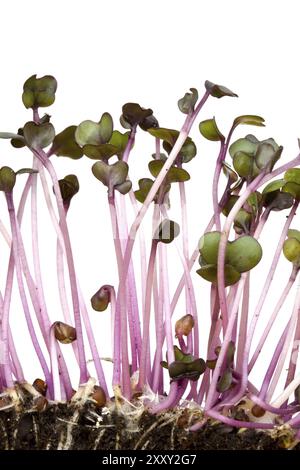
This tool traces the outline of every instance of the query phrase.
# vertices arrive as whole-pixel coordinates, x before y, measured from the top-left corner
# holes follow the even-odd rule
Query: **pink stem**
[[[27,301],[24,285],[23,283],[21,266],[19,254],[20,247],[18,234],[16,217],[13,200],[13,197],[11,193],[5,193],[10,220],[12,233],[12,251],[15,264],[16,268],[16,273],[20,294],[22,304],[29,331],[33,344],[35,350],[39,360],[45,376],[47,383],[51,383],[51,379],[48,367],[42,351],[39,344],[32,321]],[[4,296],[4,308],[7,302]],[[7,384],[8,387],[12,386],[12,382],[9,381],[10,385]],[[9,375],[6,375],[6,380],[9,379]],[[8,315],[6,315],[6,320],[8,323]]]
[[[271,329],[274,324],[277,317],[296,279],[297,271],[293,267],[293,271],[283,291],[267,324],[259,342],[248,365],[248,372],[250,373],[253,367],[256,362],[263,347]]]
[[[148,265],[147,274],[146,288],[145,305],[145,309],[143,321],[143,330],[142,343],[141,356],[139,376],[139,387],[143,390],[146,380],[150,381],[150,370],[147,370],[147,360],[149,340],[150,317],[151,311],[151,301],[153,282],[155,262],[158,243],[157,239],[152,241],[152,242]]]
[[[56,173],[52,164],[46,155],[42,150],[31,149],[36,156],[41,162],[48,172],[52,181],[57,204],[61,227],[65,244],[66,255],[69,273],[74,317],[77,339],[80,368],[80,384],[88,382],[88,374],[85,355],[82,328],[80,314],[80,309],[76,275],[69,233],[66,219],[64,206]]]

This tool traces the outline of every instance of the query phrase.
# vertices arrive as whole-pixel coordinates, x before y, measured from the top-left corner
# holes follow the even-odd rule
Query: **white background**
[[[21,1],[11,0],[2,4],[0,24],[1,63],[0,96],[0,130],[13,132],[32,117],[23,106],[21,100],[22,84],[29,75],[53,74],[59,83],[55,104],[49,110],[57,131],[86,119],[98,120],[104,111],[112,113],[117,128],[121,130],[118,120],[122,104],[131,100],[153,109],[162,127],[179,128],[184,118],[177,108],[177,100],[191,87],[197,87],[201,95],[205,79],[227,86],[240,95],[238,99],[210,99],[198,120],[215,116],[222,131],[228,131],[233,118],[241,114],[259,114],[266,119],[267,129],[239,129],[237,137],[253,131],[260,138],[274,137],[284,148],[284,159],[294,158],[298,151],[297,138],[300,134],[299,8],[296,1],[261,1],[216,0],[212,2],[197,0],[176,1],[98,0],[45,2],[33,0]],[[91,161],[85,158],[79,161],[52,157],[59,177],[72,172],[80,178],[81,191],[74,201],[70,216],[70,227],[78,273],[87,300],[102,283],[116,283],[110,227],[105,201],[105,191],[90,173]],[[192,134],[198,147],[198,156],[187,167],[193,178],[187,185],[189,200],[189,228],[192,251],[211,215],[210,191],[211,179],[218,148],[217,144],[206,142],[200,136],[196,125]],[[45,284],[53,321],[60,315],[57,300],[55,272],[55,236],[42,205],[40,215],[44,229],[41,246]],[[276,237],[286,213],[274,214],[262,242],[264,250],[264,260],[255,271],[254,303],[276,243]],[[130,162],[132,179],[148,176],[147,164],[154,149],[152,140],[140,131]],[[17,303],[11,314],[17,345],[23,356],[23,365],[30,380],[36,376],[21,311]],[[32,157],[25,152],[12,149],[6,141],[0,142],[0,165],[9,165],[16,169],[30,165]],[[92,316],[104,355],[110,353],[109,312],[100,315],[94,312]],[[200,319],[204,328],[208,320],[208,299],[209,285],[193,274],[196,288]],[[283,260],[272,292],[264,310],[265,319],[270,312],[288,275],[290,266]],[[178,260],[173,255],[170,279],[174,287],[181,272]],[[1,240],[1,288],[3,293],[7,254]],[[27,222],[24,227],[24,238],[30,243],[30,226]],[[283,312],[283,320],[290,314],[291,301]],[[179,219],[175,195],[172,214]],[[7,221],[2,202],[1,219]],[[257,369],[255,381],[261,379],[261,371]],[[292,226],[299,229],[299,218]]]

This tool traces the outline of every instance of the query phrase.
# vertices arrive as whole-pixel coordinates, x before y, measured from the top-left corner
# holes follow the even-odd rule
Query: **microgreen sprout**
[[[151,110],[136,103],[124,103],[119,121],[124,130],[116,130],[112,115],[103,111],[99,121],[87,120],[69,126],[57,133],[48,114],[40,115],[41,109],[54,104],[57,88],[56,79],[49,75],[39,78],[34,74],[24,84],[22,98],[25,108],[32,111],[27,123],[16,123],[17,132],[0,132],[0,138],[9,140],[14,149],[27,148],[33,155],[33,167],[14,170],[9,166],[0,167],[0,188],[6,203],[10,227],[0,220],[1,233],[8,245],[9,255],[5,285],[0,294],[0,392],[10,394],[18,385],[28,383],[23,371],[24,359],[18,356],[16,345],[19,333],[10,320],[14,277],[17,282],[23,313],[42,376],[34,380],[33,387],[38,410],[44,409],[46,401],[68,401],[86,395],[99,409],[115,400],[117,405],[140,397],[151,413],[159,413],[192,400],[203,409],[204,420],[192,426],[196,430],[210,417],[233,427],[267,429],[286,423],[296,430],[300,427],[300,383],[298,350],[300,342],[300,289],[295,286],[300,267],[300,232],[293,222],[300,199],[300,154],[290,161],[280,165],[283,148],[272,138],[259,139],[250,133],[234,140],[234,133],[241,126],[265,127],[264,118],[254,115],[237,116],[228,131],[222,129],[215,117],[204,116],[202,121],[197,117],[208,99],[237,97],[235,92],[206,80],[202,97],[194,87],[178,100],[178,107],[185,117],[181,130],[161,126]],[[67,220],[74,198],[80,198],[76,164],[77,159],[85,159],[85,164],[91,168],[90,177],[98,179],[97,192],[106,196],[110,215],[118,278],[116,285],[109,284],[110,279],[86,300],[80,286],[81,273],[76,270]],[[196,120],[199,128],[199,143],[204,138],[218,147],[211,190],[213,213],[206,229],[199,214],[198,246],[191,251],[189,240],[186,185],[200,177],[187,171],[189,162],[197,157],[197,142],[188,135]],[[50,313],[46,300],[39,241],[41,235],[38,214],[39,198],[45,199],[56,238],[56,254],[58,287],[61,309]],[[265,257],[261,235],[273,212],[283,212],[281,233],[256,305],[250,302],[253,287],[252,274],[259,272],[261,259]],[[285,322],[274,343],[270,361],[266,363],[262,383],[257,384],[252,373],[264,348],[275,321],[294,289],[295,297],[292,312],[286,311]],[[111,316],[111,341],[112,383],[104,374],[98,334],[91,325],[93,315]],[[130,167],[135,157],[134,143],[143,132],[150,142],[148,172],[137,181],[132,180]],[[263,311],[281,255],[292,267],[272,312]],[[27,250],[23,237],[22,220],[30,193],[32,250]],[[56,172],[62,156],[74,160],[75,172],[59,179]],[[175,276],[169,265],[170,249],[177,251],[179,280],[174,293],[169,278]],[[79,373],[79,383],[75,385],[74,372],[65,361],[65,350],[72,349]],[[200,284],[206,287],[210,297],[210,312],[204,312],[197,291]],[[149,247],[141,225],[147,212],[152,212],[152,231]],[[179,192],[180,206],[175,221],[170,212],[172,194]],[[140,241],[141,272],[133,256],[137,235]],[[97,377],[92,379],[87,356],[90,351]],[[15,204],[15,186],[24,188],[17,208]],[[204,316],[211,319],[209,330],[204,332],[202,326]],[[263,314],[267,317],[263,329],[257,327]],[[126,209],[130,204],[135,215],[130,220]],[[160,399],[149,401],[147,390]],[[185,295],[183,307],[178,302],[183,291]],[[41,195],[37,191],[38,180],[44,189]],[[201,155],[203,168],[210,163]],[[67,293],[70,287],[72,306]]]

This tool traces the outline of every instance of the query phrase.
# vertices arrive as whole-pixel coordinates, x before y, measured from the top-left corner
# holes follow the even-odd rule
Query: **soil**
[[[269,433],[252,430],[240,430],[215,422],[209,422],[200,430],[196,432],[189,432],[188,428],[191,424],[199,419],[199,410],[195,411],[191,408],[176,409],[157,416],[149,414],[147,410],[141,407],[138,411],[128,405],[117,410],[115,406],[108,408],[99,408],[93,401],[87,401],[79,406],[73,403],[55,404],[48,404],[42,412],[28,403],[23,404],[23,409],[18,411],[15,407],[0,410],[0,450],[55,450],[59,449],[78,450],[131,450],[135,449],[162,450],[274,450],[286,447],[284,437],[273,438]],[[300,443],[292,449],[300,451]]]

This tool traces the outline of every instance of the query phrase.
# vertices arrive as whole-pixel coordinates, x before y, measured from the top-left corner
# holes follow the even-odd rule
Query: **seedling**
[[[210,417],[233,427],[267,429],[286,423],[297,432],[300,426],[299,375],[297,371],[300,331],[300,291],[297,287],[292,312],[286,311],[286,322],[265,368],[264,381],[258,388],[253,385],[251,372],[258,359],[277,316],[296,282],[300,266],[300,231],[291,227],[300,198],[300,155],[280,166],[283,149],[272,137],[260,140],[250,133],[234,141],[234,132],[241,126],[264,126],[264,118],[247,114],[235,118],[228,132],[221,130],[215,118],[206,116],[200,123],[198,116],[208,99],[238,96],[227,88],[207,81],[201,100],[196,89],[192,88],[178,102],[179,110],[185,115],[181,130],[161,127],[152,110],[135,103],[126,103],[122,109],[119,129],[108,112],[103,112],[98,122],[87,120],[56,133],[50,116],[41,114],[42,108],[53,105],[58,84],[53,76],[38,78],[34,75],[24,83],[22,99],[25,107],[30,111],[29,120],[14,133],[1,132],[0,137],[9,140],[16,152],[24,146],[33,154],[33,166],[16,171],[5,165],[0,170],[0,190],[6,200],[10,223],[10,230],[1,220],[0,227],[10,251],[6,282],[0,298],[0,335],[1,343],[0,392],[10,397],[25,381],[22,366],[27,357],[19,358],[15,347],[20,333],[10,321],[12,288],[15,275],[27,327],[44,376],[34,381],[32,390],[41,397],[39,409],[43,410],[49,401],[91,400],[99,409],[115,402],[117,406],[139,400],[153,414],[193,401],[204,411],[204,418],[191,429],[197,429]],[[91,168],[91,177],[99,181],[99,194],[107,194],[119,280],[116,285],[105,284],[92,294],[90,302],[83,298],[80,287],[81,273],[76,271],[67,220],[74,196],[78,197],[80,178],[72,173],[59,180],[56,171],[61,158],[84,159]],[[189,161],[197,157],[197,145],[188,134],[196,120],[199,127],[199,140],[204,138],[219,145],[212,185],[213,215],[207,227],[199,228],[199,244],[193,251],[189,247],[186,184],[199,184],[199,176],[188,172]],[[44,294],[45,284],[41,274],[39,239],[38,197],[45,197],[57,239],[57,268],[61,310],[53,313],[48,310]],[[282,211],[282,232],[257,304],[252,312],[249,302],[252,284],[250,273],[259,271],[264,250],[259,237],[274,211]],[[256,328],[282,253],[291,265],[291,274],[263,330]],[[110,315],[112,320],[112,384],[108,382],[103,372],[98,333],[92,329],[90,319],[94,315]],[[130,167],[134,162],[134,142],[142,132],[147,134],[150,147],[148,172],[137,181],[132,181]],[[211,292],[210,330],[205,333],[199,326],[197,288],[202,283]],[[25,251],[21,224],[29,192],[31,192],[32,255]],[[174,294],[170,288],[170,277],[175,274],[168,268],[169,245],[176,245],[182,275]],[[66,348],[72,348],[79,368],[79,382],[74,393],[73,370],[68,370],[64,356]],[[148,211],[153,212],[153,229],[150,246],[146,246],[141,224]],[[172,196],[177,190],[181,196],[177,220],[171,220],[169,213]],[[132,255],[137,235],[140,239],[141,279],[137,279],[139,270]],[[66,294],[65,274],[62,267],[66,261],[72,300],[71,315]],[[89,347],[97,376],[97,384],[91,379],[87,357]],[[15,208],[14,187],[24,185],[19,207]],[[136,216],[129,221],[125,208],[132,203]],[[183,290],[185,294],[184,312],[176,306]],[[208,336],[206,353],[200,357],[199,348]],[[37,193],[38,179],[43,185],[43,196]],[[280,392],[277,385],[283,377],[286,381]],[[203,174],[210,161],[203,159]],[[45,177],[45,171],[51,177],[51,187]],[[149,326],[155,317],[155,332]],[[154,350],[149,340],[156,336]],[[251,403],[247,409],[241,403]],[[298,345],[291,351],[291,343]],[[219,197],[220,186],[224,193]]]

